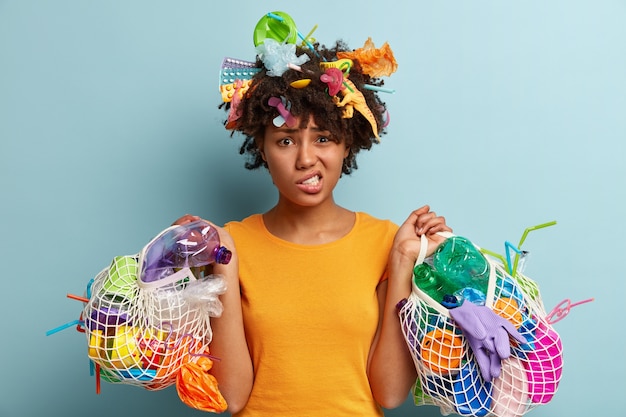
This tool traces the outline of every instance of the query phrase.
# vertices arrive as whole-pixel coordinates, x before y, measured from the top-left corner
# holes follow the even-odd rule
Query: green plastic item
[[[122,381],[123,380],[120,376],[115,373],[111,371],[106,369],[100,368],[99,373],[100,371],[100,376],[105,382],[112,383],[118,383]]]
[[[253,37],[255,47],[263,43],[268,37],[281,43],[285,42],[291,44],[297,44],[298,34],[296,25],[293,19],[285,12],[276,11],[267,14],[262,17],[257,24],[254,30]]]
[[[422,378],[418,377],[415,384],[413,388],[413,398],[415,406],[434,404],[432,397],[426,394],[423,390],[421,386],[421,379]]]
[[[137,290],[137,281],[139,268],[137,259],[132,256],[115,256],[109,268],[108,277],[103,286],[104,291],[113,299],[121,301],[130,301],[135,298]]]
[[[444,277],[427,264],[423,263],[422,264],[416,265],[414,269],[414,281],[417,287],[430,296],[434,300],[440,303],[442,302],[445,295],[452,295],[455,291],[449,284]]]
[[[414,284],[434,300],[442,304],[450,302],[445,296],[462,296],[464,290],[470,288],[477,291],[477,294],[481,294],[482,300],[486,296],[489,282],[490,268],[488,261],[476,246],[466,238],[458,236],[454,236],[447,239],[437,249],[433,255],[432,267],[428,264],[424,263],[414,266]]]
[[[433,256],[433,268],[442,275],[443,275],[450,284],[457,289],[461,289],[469,287],[477,290],[486,295],[489,282],[490,268],[488,261],[476,246],[469,239],[459,236],[453,236],[445,241],[435,252]]]

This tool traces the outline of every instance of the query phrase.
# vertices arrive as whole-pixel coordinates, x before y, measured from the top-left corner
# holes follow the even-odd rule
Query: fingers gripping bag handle
[[[476,416],[518,417],[538,405],[548,402],[556,390],[562,367],[560,340],[548,322],[536,286],[532,280],[518,273],[514,279],[503,265],[488,257],[468,239],[446,233],[446,240],[440,244],[431,257],[426,258],[428,241],[424,236],[414,271],[411,295],[398,305],[401,327],[418,374],[414,392],[415,405],[438,405],[442,413]]]

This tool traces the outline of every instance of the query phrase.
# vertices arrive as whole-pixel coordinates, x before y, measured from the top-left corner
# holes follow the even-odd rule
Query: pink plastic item
[[[286,124],[290,128],[295,127],[297,122],[296,118],[290,113],[289,108],[290,106],[282,96],[281,98],[275,97],[270,97],[268,101],[268,105],[277,109],[279,116],[274,118],[273,122],[276,127],[280,127]]]
[[[328,85],[328,94],[331,96],[335,96],[343,87],[344,75],[342,71],[338,68],[331,67],[325,70],[324,74],[321,75],[320,80]]]
[[[493,407],[492,411],[493,415],[500,417],[519,417],[525,414],[528,410],[529,401],[528,394],[528,386],[527,375],[520,359],[513,355],[502,361],[502,372],[499,378],[494,379],[493,392],[492,391],[493,401]]]
[[[538,404],[545,404],[549,402],[557,391],[558,385],[561,377],[563,364],[562,355],[562,344],[559,335],[553,330],[547,327],[543,322],[539,321],[538,327],[535,330],[535,349],[526,353],[528,358],[523,363],[526,369],[531,402]]]

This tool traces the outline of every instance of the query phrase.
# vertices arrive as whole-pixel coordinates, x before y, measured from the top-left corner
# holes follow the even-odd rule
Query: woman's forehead
[[[266,132],[273,132],[294,133],[301,130],[310,130],[322,132],[327,130],[324,127],[319,125],[313,115],[302,116],[304,117],[294,116],[296,123],[294,127],[290,127],[285,124],[280,126],[276,126],[271,123],[266,126]]]

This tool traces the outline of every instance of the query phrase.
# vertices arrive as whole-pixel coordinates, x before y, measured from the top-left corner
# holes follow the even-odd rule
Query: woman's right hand
[[[205,221],[213,226],[218,232],[221,244],[230,250],[232,254],[230,262],[226,264],[212,263],[205,268],[205,276],[209,274],[219,274],[225,278],[227,291],[219,297],[223,305],[223,311],[220,317],[211,318],[213,337],[210,345],[211,355],[221,359],[214,362],[211,372],[217,379],[219,383],[219,389],[227,401],[229,412],[235,413],[241,410],[247,402],[252,388],[253,376],[253,369],[244,330],[239,282],[238,257],[233,238],[227,230],[197,216],[186,214],[175,221],[172,225],[182,225],[201,220]]]
[[[231,262],[228,264],[232,266],[237,262],[236,250],[234,241],[229,233],[223,228],[217,225],[212,222],[195,215],[185,214],[173,222],[172,225],[184,225],[201,220],[211,225],[218,233],[221,245],[222,245],[231,251]],[[229,268],[228,265],[218,264],[215,263],[205,266],[205,274],[219,274],[226,275]],[[235,277],[237,277],[235,273]]]
[[[172,223],[172,226],[177,225],[182,225],[190,223],[196,221],[201,220],[205,220],[200,217],[195,215],[185,214],[185,215],[179,218]]]

